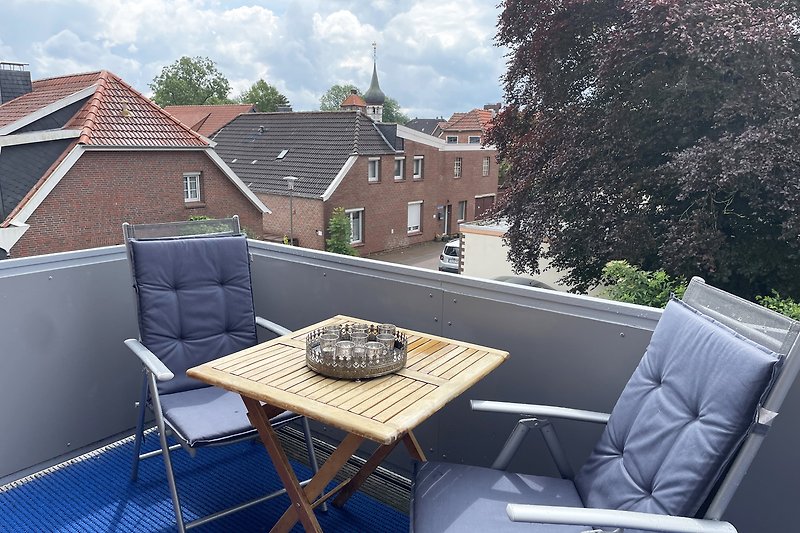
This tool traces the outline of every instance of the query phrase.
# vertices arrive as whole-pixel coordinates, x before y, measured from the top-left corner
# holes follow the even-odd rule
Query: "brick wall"
[[[466,221],[474,220],[475,196],[496,193],[498,180],[496,152],[491,150],[440,151],[434,147],[405,139],[404,153],[405,163],[405,179],[398,181],[394,179],[394,155],[381,156],[379,183],[370,183],[367,178],[369,157],[360,157],[325,206],[325,220],[329,220],[333,208],[341,206],[347,209],[364,208],[364,242],[356,247],[361,255],[402,247],[429,240],[445,232],[443,216],[447,205],[452,205],[452,217],[450,233],[457,232],[457,214],[459,201],[467,200]],[[408,202],[423,200],[421,218],[421,231],[409,234],[407,230]],[[424,155],[423,179],[419,180],[412,179],[414,156]],[[462,157],[462,176],[456,179],[453,174],[455,157]],[[489,176],[482,176],[483,157],[490,157]],[[442,219],[438,218],[437,206],[442,206]]]
[[[194,215],[204,215],[215,218],[238,214],[242,225],[255,239],[263,235],[262,214],[213,163],[204,152],[159,152],[155,151],[119,152],[85,152],[28,220],[31,227],[12,249],[12,257],[20,257],[118,244],[123,242],[121,224],[126,221],[133,223],[179,221]],[[183,201],[183,172],[201,172],[201,202],[190,204]]]
[[[327,229],[327,222],[323,215],[323,202],[319,199],[304,198],[295,196],[291,199],[294,213],[292,222],[292,234],[300,247],[324,250],[324,236]],[[281,195],[259,194],[258,196],[273,213],[264,215],[264,230],[269,239],[281,240],[284,236],[288,237],[290,232],[289,197]],[[319,229],[323,232],[322,236],[316,234]]]

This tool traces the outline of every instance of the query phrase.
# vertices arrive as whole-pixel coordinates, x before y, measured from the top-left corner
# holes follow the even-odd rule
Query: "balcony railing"
[[[251,240],[256,313],[295,329],[337,314],[345,314],[508,350],[512,355],[506,363],[415,431],[429,457],[489,465],[514,420],[469,411],[467,399],[474,398],[553,404],[609,411],[647,344],[661,311],[587,297],[515,286]],[[132,432],[140,375],[140,368],[121,341],[137,334],[135,310],[124,248],[110,247],[0,262],[0,485]],[[726,516],[741,532],[793,531],[800,485],[791,473],[800,471],[800,454],[796,449],[800,428],[794,421],[800,414],[800,392],[795,389]],[[600,429],[566,423],[558,428],[572,461],[580,465],[598,436]],[[511,467],[544,474],[556,474],[537,435],[530,435],[526,450]],[[389,458],[389,465],[401,474],[410,471],[406,454],[400,450]],[[337,432],[319,425],[314,428],[321,437],[336,440]]]

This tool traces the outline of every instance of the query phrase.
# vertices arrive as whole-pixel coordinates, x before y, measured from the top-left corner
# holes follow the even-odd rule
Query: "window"
[[[469,144],[480,144],[480,136],[469,136],[468,140]]]
[[[368,182],[378,182],[380,175],[380,158],[370,158],[368,164]]]
[[[484,157],[483,160],[482,171],[482,175],[484,176],[488,176],[489,174],[490,157]]]
[[[349,209],[345,211],[350,220],[351,230],[351,244],[358,244],[363,242],[363,238],[364,208],[359,208],[357,209]]]
[[[449,134],[446,138],[446,143],[449,144],[457,144],[458,142],[458,137],[456,136],[449,136]]]
[[[414,158],[413,179],[423,179],[423,166],[424,156],[415,156]]]
[[[459,178],[457,177],[461,177],[462,163],[462,159],[461,157],[457,157],[455,158],[454,167],[454,177]]]
[[[405,174],[404,176],[405,168],[405,157],[395,157],[394,178],[396,180],[401,180],[405,179]]]
[[[421,231],[421,221],[422,201],[408,202],[408,227],[407,229],[408,233],[415,233]]]
[[[465,199],[464,201],[460,201],[458,204],[458,221],[464,221],[466,217],[467,207],[467,202]]]
[[[183,175],[184,201],[187,202],[200,202],[201,199],[200,194],[200,173],[188,173]]]

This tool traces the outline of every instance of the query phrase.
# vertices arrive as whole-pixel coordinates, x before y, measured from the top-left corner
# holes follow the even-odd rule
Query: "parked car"
[[[499,276],[492,279],[499,281],[514,284],[522,285],[526,285],[532,287],[545,289],[552,290],[556,290],[551,286],[547,284],[537,280],[520,276]]]
[[[459,273],[460,249],[460,239],[452,240],[446,243],[440,256],[439,267],[439,271],[455,273]]]

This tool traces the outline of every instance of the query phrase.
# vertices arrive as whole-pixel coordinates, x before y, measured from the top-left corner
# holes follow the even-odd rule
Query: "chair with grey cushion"
[[[186,369],[257,344],[257,325],[281,336],[290,331],[255,315],[251,285],[250,258],[246,237],[240,233],[238,218],[158,224],[123,225],[137,304],[140,340],[128,339],[124,342],[141,361],[143,368],[143,382],[135,438],[132,480],[137,478],[139,460],[161,455],[165,463],[166,473],[179,532],[261,502],[283,492],[264,496],[223,511],[185,523],[170,459],[170,451],[183,448],[193,455],[198,448],[228,444],[257,437],[257,432],[251,425],[240,396],[186,377]],[[317,464],[308,423],[305,418],[290,412],[285,412],[272,419],[273,426],[279,427],[296,420],[301,422],[312,470],[316,472]],[[141,454],[147,407],[154,413],[161,449]],[[168,435],[175,439],[176,444],[168,445]]]
[[[469,531],[510,531],[578,533],[590,531],[736,532],[734,526],[721,519],[800,369],[798,322],[705,284],[699,277],[693,279],[682,300],[672,300],[663,312],[642,359],[610,414],[555,407],[488,401],[472,401],[473,410],[520,415],[520,419],[491,468],[430,461],[417,466],[412,491],[411,530],[417,533]],[[551,417],[605,424],[604,432],[586,462],[575,476],[550,422]],[[562,478],[554,478],[508,472],[506,468],[530,427],[539,427]]]

